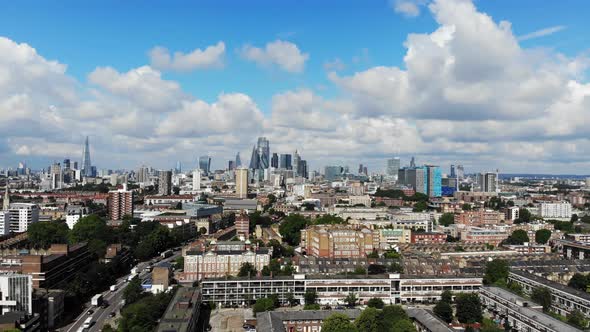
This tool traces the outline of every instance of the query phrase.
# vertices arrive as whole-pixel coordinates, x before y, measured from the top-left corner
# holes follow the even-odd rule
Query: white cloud
[[[541,29],[524,35],[518,37],[519,42],[520,41],[524,41],[550,35],[566,29],[566,27],[562,25],[558,26],[555,26]]]
[[[420,7],[426,4],[426,0],[392,0],[392,6],[395,12],[402,14],[407,17],[417,17],[420,13],[421,10]]]
[[[262,66],[276,65],[287,72],[298,73],[302,72],[304,69],[305,63],[309,58],[309,53],[302,53],[296,44],[287,41],[278,40],[267,43],[264,48],[260,48],[249,45],[244,45],[240,51],[240,54],[245,60],[252,61]]]
[[[191,71],[197,69],[216,68],[220,68],[224,66],[225,46],[224,42],[219,41],[217,44],[209,46],[206,49],[202,50],[198,48],[189,53],[175,52],[172,56],[168,49],[160,46],[154,47],[149,53],[152,67],[161,70],[186,71]]]

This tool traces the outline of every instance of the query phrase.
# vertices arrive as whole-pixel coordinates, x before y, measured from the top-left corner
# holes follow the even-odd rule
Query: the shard
[[[87,177],[91,177],[92,175],[92,169],[90,156],[89,141],[88,136],[86,136],[85,143],[83,151],[82,167],[81,170],[82,175],[86,176]]]

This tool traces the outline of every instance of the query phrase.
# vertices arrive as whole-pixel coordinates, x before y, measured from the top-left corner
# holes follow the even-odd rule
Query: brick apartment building
[[[380,231],[374,230],[364,227],[352,227],[349,225],[315,225],[302,230],[301,233],[301,242],[300,246],[305,250],[307,254],[315,257],[338,258],[361,258],[365,257],[372,252],[379,249],[380,239]]]

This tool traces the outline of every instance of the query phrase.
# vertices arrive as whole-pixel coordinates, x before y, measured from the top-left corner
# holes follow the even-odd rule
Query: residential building
[[[582,331],[543,312],[541,306],[533,302],[499,287],[482,287],[479,294],[483,307],[491,314],[493,319],[497,319],[503,323],[509,325],[512,329],[517,331],[540,332],[580,332]]]
[[[32,276],[24,274],[4,273],[0,275],[0,313],[3,315],[10,312],[24,312],[30,315],[33,313],[32,302],[33,287],[32,282]]]
[[[158,193],[160,195],[170,195],[172,192],[172,171],[163,170],[159,172]]]
[[[247,198],[248,192],[248,169],[244,168],[239,168],[235,170],[236,176],[236,196],[241,199]]]
[[[465,229],[460,231],[460,237],[463,242],[468,243],[487,243],[496,246],[501,242],[507,238],[509,234],[506,230],[502,229],[497,229],[477,227],[466,227]]]
[[[508,207],[504,209],[504,217],[506,221],[513,221],[519,218],[519,207],[513,206],[512,207]]]
[[[479,173],[476,178],[476,180],[477,184],[482,192],[496,192],[499,190],[498,185],[498,176],[497,172],[487,172],[485,173]]]
[[[272,248],[260,248],[252,247],[249,241],[244,242],[236,241],[228,243],[219,242],[221,243],[212,242],[207,250],[193,249],[186,251],[184,258],[184,266],[183,281],[198,281],[207,278],[216,278],[228,276],[237,276],[242,264],[249,263],[253,265],[257,271],[261,271],[264,267],[268,265],[272,256]]]
[[[236,231],[236,235],[239,237],[244,239],[244,240],[249,238],[249,218],[247,214],[243,213],[237,216],[236,217],[235,223]]]
[[[120,189],[113,191],[109,191],[108,196],[108,211],[109,219],[115,221],[122,220],[125,215],[133,216],[133,191],[127,189],[125,184],[122,189]]]
[[[364,195],[360,196],[349,196],[349,204],[353,206],[362,205],[364,205],[366,207],[371,207],[371,197],[368,195]]]
[[[442,174],[439,166],[426,165],[424,166],[425,174],[426,194],[430,197],[442,197]]]
[[[269,311],[258,313],[256,317],[257,321],[256,325],[257,331],[274,332],[292,332],[296,331],[307,332],[320,332],[324,320],[333,314],[337,313],[346,315],[351,322],[360,316],[362,311],[358,309],[348,309],[346,310],[326,310],[282,311]]]
[[[151,292],[155,294],[167,291],[170,284],[171,275],[170,271],[170,267],[168,263],[162,263],[161,265],[153,267],[151,275],[152,279],[152,283]]]
[[[201,171],[200,169],[196,169],[193,171],[192,186],[193,191],[199,191],[201,187]]]
[[[394,178],[394,180],[398,180],[398,174],[400,167],[400,158],[396,157],[387,160],[386,169],[386,174],[389,176]]]
[[[379,229],[380,239],[380,249],[387,250],[393,248],[400,244],[411,243],[411,237],[412,231],[408,229],[398,229],[382,228]]]
[[[192,332],[196,331],[198,319],[200,314],[201,294],[198,288],[194,287],[179,287],[176,291],[165,312],[160,320],[156,332],[168,332],[172,331],[179,332]]]
[[[557,203],[540,203],[540,216],[543,218],[561,218],[570,219],[572,214],[572,205],[568,202],[561,202]]]
[[[88,215],[88,208],[84,206],[78,205],[72,205],[67,207],[66,212],[66,225],[67,223],[69,229],[73,229],[74,225],[82,218]]]
[[[446,322],[443,321],[434,314],[429,310],[420,308],[406,308],[405,310],[408,315],[412,321],[415,327],[417,332],[454,332],[455,330],[451,329]]]
[[[301,230],[301,248],[309,255],[316,257],[343,258],[358,258],[365,257],[374,251],[379,249],[379,242],[380,236],[379,231],[370,229],[365,227],[354,228],[349,225],[315,225]]]
[[[26,232],[30,224],[34,223],[39,221],[39,206],[35,204],[29,203],[11,203],[9,208],[10,218],[10,231],[15,233]]]
[[[474,226],[495,225],[500,224],[504,218],[504,214],[497,211],[480,209],[480,210],[463,211],[460,213],[454,215],[454,220],[455,224],[461,224],[469,226]]]
[[[414,244],[424,244],[441,243],[445,243],[447,238],[447,235],[443,233],[427,232],[411,232],[411,243]]]
[[[10,234],[10,211],[1,211],[0,209],[0,236],[4,236]]]

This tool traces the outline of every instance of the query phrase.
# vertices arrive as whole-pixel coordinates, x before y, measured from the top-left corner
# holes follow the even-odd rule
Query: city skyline
[[[268,137],[273,152],[290,153],[298,149],[308,160],[310,170],[332,164],[368,166],[369,171],[384,171],[387,158],[415,156],[421,161],[447,168],[459,162],[474,171],[487,171],[491,165],[506,173],[588,174],[590,146],[584,124],[590,122],[590,110],[586,106],[590,89],[585,75],[590,61],[585,52],[587,37],[582,33],[589,25],[577,16],[575,6],[548,4],[534,13],[545,20],[531,20],[529,10],[533,3],[528,0],[508,8],[489,1],[441,0],[431,1],[383,1],[310,4],[256,2],[253,6],[236,5],[257,19],[257,24],[243,24],[245,30],[204,28],[211,20],[194,18],[213,14],[221,22],[246,23],[235,13],[218,12],[225,4],[213,4],[179,12],[177,7],[145,9],[120,4],[120,14],[137,13],[136,26],[128,30],[125,22],[98,32],[96,28],[103,12],[71,3],[66,10],[80,19],[55,25],[56,34],[48,34],[45,28],[59,9],[35,3],[38,20],[26,30],[16,23],[30,10],[31,3],[0,4],[0,51],[0,71],[7,74],[0,84],[0,129],[4,134],[0,142],[0,168],[14,167],[23,159],[34,170],[66,157],[76,161],[84,136],[92,137],[92,163],[99,168],[135,168],[145,163],[161,168],[172,167],[167,160],[178,160],[187,165],[194,165],[198,155],[212,156],[212,169],[221,168],[238,153],[248,157],[257,137]],[[150,19],[163,12],[181,17],[175,26],[150,26]],[[126,31],[115,44],[102,35],[117,31]],[[83,51],[75,48],[85,36],[94,37]],[[179,37],[178,30],[199,31],[190,37]],[[364,21],[366,26],[354,28],[347,22]],[[138,29],[146,29],[144,38]]]

